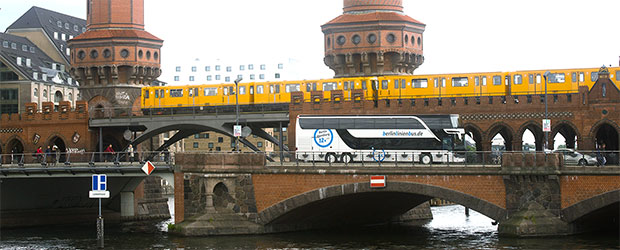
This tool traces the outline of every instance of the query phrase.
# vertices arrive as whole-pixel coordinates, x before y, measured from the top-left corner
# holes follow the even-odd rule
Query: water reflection
[[[472,210],[469,217],[465,216],[464,207],[460,206],[432,207],[434,219],[422,225],[389,225],[354,228],[342,228],[301,232],[252,236],[185,237],[168,236],[165,232],[153,234],[122,233],[119,227],[106,226],[106,249],[613,249],[619,247],[618,232],[600,233],[563,237],[552,237],[521,239],[499,238],[497,234],[497,226],[492,225],[492,220]],[[95,249],[95,225],[88,226],[54,227],[12,230],[3,230],[0,235],[0,249]]]

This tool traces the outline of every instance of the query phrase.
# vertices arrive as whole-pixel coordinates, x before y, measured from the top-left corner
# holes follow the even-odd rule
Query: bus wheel
[[[352,156],[348,153],[346,153],[342,155],[342,162],[346,164],[351,163],[352,161]]]
[[[325,161],[329,163],[334,163],[338,160],[337,159],[334,153],[328,153],[325,157]]]
[[[424,154],[421,159],[421,163],[427,165],[431,164],[432,160],[431,156],[428,154]]]

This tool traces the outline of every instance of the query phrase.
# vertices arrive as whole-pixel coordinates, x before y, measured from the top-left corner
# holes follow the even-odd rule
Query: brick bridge
[[[564,167],[562,156],[553,154],[532,154],[506,153],[501,166],[422,166],[408,167],[389,165],[373,166],[306,165],[302,163],[286,165],[269,165],[261,154],[237,154],[223,155],[177,154],[175,177],[175,220],[177,226],[174,232],[186,235],[200,235],[277,232],[355,224],[368,224],[386,222],[435,197],[458,203],[475,210],[499,222],[499,234],[523,236],[562,235],[577,233],[606,225],[617,228],[620,197],[620,167]],[[385,175],[388,183],[384,189],[370,189],[369,181],[371,175]],[[238,222],[228,224],[232,217],[237,216]]]

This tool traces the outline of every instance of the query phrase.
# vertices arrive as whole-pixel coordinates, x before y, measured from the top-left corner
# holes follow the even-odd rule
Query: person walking
[[[128,159],[129,157],[128,161],[131,163],[133,163],[134,159],[134,149],[132,145],[133,144],[129,144],[127,151],[128,153]]]
[[[53,144],[51,152],[51,158],[52,156],[51,162],[53,166],[57,166],[56,165],[58,158],[58,148],[55,144],[54,146]]]
[[[597,158],[596,156],[597,162],[597,166],[604,166],[606,163],[605,151],[606,147],[605,143],[602,143],[599,147],[597,144]]]
[[[49,164],[50,162],[51,164],[51,153],[52,155],[51,147],[48,145],[45,151],[45,162]]]
[[[43,162],[43,151],[41,146],[39,146],[35,152],[36,158],[38,162]]]
[[[105,157],[106,155],[105,159],[106,163],[109,159],[111,162],[113,158],[112,158],[115,153],[114,148],[113,150],[112,144],[108,144],[110,145],[104,150]]]

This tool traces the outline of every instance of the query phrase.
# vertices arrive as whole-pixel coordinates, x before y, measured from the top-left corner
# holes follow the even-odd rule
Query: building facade
[[[235,150],[235,138],[229,137],[219,133],[210,131],[212,132],[205,132],[194,135],[183,140],[185,151],[215,152],[229,152]],[[278,145],[254,135],[245,138],[260,150],[266,152],[271,153],[280,151]],[[279,140],[279,134],[280,136],[279,128],[267,128],[263,130],[277,140]],[[283,134],[282,140],[284,145],[288,144],[288,136],[287,129],[285,126],[282,130]],[[248,148],[246,145],[242,144],[239,151],[246,152],[252,152],[252,149]]]

